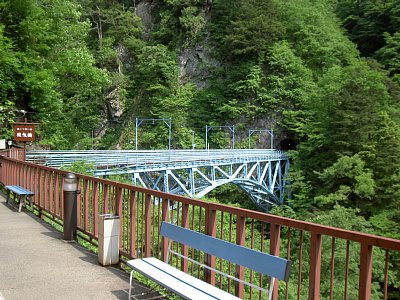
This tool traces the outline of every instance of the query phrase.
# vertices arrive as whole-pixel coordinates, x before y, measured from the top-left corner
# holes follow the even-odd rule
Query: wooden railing
[[[6,156],[4,157],[15,159],[24,161],[25,159],[25,149],[12,148],[10,149],[4,150],[0,150],[0,156]]]
[[[400,240],[393,239],[306,222],[220,204],[183,197],[103,179],[77,174],[79,180],[78,211],[78,228],[81,236],[96,245],[98,233],[98,215],[105,213],[112,213],[120,216],[120,252],[121,260],[137,257],[155,256],[162,259],[166,252],[167,242],[160,237],[158,232],[161,222],[166,221],[254,249],[293,260],[293,269],[289,284],[279,283],[279,287],[275,289],[274,299],[396,299],[400,292]],[[56,222],[62,222],[63,198],[62,184],[65,171],[37,165],[3,157],[0,157],[0,180],[4,185],[11,184],[20,185],[35,192],[34,205],[40,216],[53,218]],[[198,269],[189,262],[174,258],[172,263],[187,272],[245,299],[263,299],[259,292],[221,278],[215,273]],[[208,265],[252,282],[263,283],[267,280],[261,275],[183,246],[179,250],[190,256],[203,259]]]

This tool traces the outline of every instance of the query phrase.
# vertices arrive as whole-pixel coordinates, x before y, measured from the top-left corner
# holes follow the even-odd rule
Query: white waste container
[[[98,260],[100,264],[104,266],[118,264],[119,260],[119,233],[120,221],[119,217],[111,214],[105,214],[103,215],[99,215],[99,220],[98,243]]]

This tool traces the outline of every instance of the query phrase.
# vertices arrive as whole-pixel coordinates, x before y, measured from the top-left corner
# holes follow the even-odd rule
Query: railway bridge
[[[129,174],[133,184],[156,190],[197,198],[201,198],[216,188],[229,183],[234,184],[246,192],[252,201],[264,211],[268,211],[273,205],[283,204],[288,195],[286,190],[288,169],[290,165],[287,152],[267,149],[263,150],[257,149],[234,149],[229,150],[154,150],[142,151],[114,150],[62,151],[28,151],[26,160],[33,162],[57,168],[65,167],[79,161],[88,163],[96,177],[108,177],[118,174]]]

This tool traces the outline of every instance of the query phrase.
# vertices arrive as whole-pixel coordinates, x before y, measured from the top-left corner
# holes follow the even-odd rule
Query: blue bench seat
[[[17,185],[6,185],[5,188],[8,191],[7,196],[6,203],[9,203],[10,197],[11,192],[18,196],[19,200],[19,210],[17,211],[21,212],[22,206],[22,205],[26,205],[25,204],[26,199],[29,199],[32,210],[33,210],[33,207],[32,198],[35,194],[35,193],[27,189]]]

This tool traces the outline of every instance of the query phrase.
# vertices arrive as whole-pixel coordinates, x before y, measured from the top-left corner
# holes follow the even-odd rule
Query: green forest
[[[11,121],[23,118],[40,123],[37,141],[29,147],[52,149],[134,149],[135,118],[172,118],[172,149],[190,149],[194,136],[196,147],[205,148],[204,129],[206,125],[234,126],[237,130],[237,148],[248,148],[247,128],[273,129],[275,134],[274,146],[279,149],[281,140],[291,140],[296,146],[291,149],[291,199],[288,206],[275,207],[273,213],[400,239],[400,2],[395,0],[356,1],[352,0],[142,0],[0,0],[0,136],[4,139],[12,139]],[[150,124],[140,130],[139,149],[163,149],[167,147],[168,129],[160,124]],[[210,142],[210,148],[230,148],[230,137],[222,131],[214,134]],[[269,142],[265,137],[254,135],[254,148],[269,148]]]

